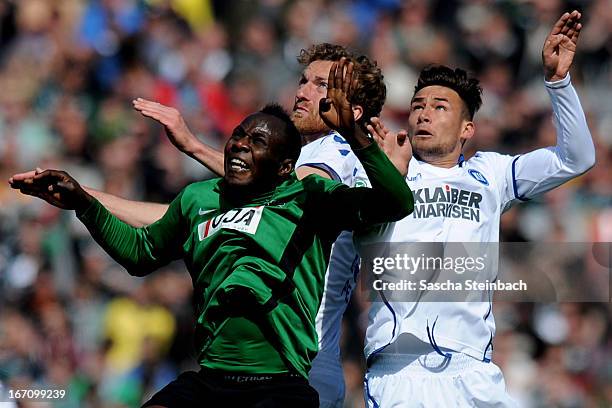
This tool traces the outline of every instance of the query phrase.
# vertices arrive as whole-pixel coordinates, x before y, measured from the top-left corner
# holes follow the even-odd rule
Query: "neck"
[[[320,132],[307,134],[302,134],[302,146],[304,146],[324,136],[328,135],[331,131],[330,129],[327,129]]]
[[[256,200],[265,198],[273,194],[277,186],[281,184],[285,179],[279,179],[274,183],[270,183],[251,185],[238,186],[234,185],[229,185],[224,179],[224,193],[225,197],[235,204],[239,204],[245,202],[258,201]]]
[[[417,159],[425,162],[431,165],[436,167],[447,168],[452,168],[458,164],[461,152],[455,152],[443,156],[428,154],[414,154]]]

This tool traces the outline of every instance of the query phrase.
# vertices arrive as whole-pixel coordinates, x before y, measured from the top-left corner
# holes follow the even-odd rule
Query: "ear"
[[[359,105],[352,105],[352,109],[354,117],[355,122],[359,121],[359,120],[363,115],[363,108]]]
[[[462,145],[467,141],[472,138],[475,132],[475,125],[472,121],[468,121],[464,120],[462,123],[462,128],[460,136],[460,138]]]
[[[281,177],[281,178],[285,178],[294,170],[295,164],[294,160],[289,159],[284,159],[280,164],[277,175]]]

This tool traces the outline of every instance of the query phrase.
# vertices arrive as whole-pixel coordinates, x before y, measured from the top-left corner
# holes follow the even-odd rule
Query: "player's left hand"
[[[327,126],[344,136],[347,140],[351,141],[354,137],[357,130],[351,103],[349,101],[352,89],[357,88],[357,79],[354,73],[354,66],[352,62],[348,62],[346,58],[342,57],[339,61],[332,64],[328,78],[328,84],[327,97],[320,100],[319,105],[319,112],[321,117]]]
[[[9,180],[9,184],[13,189],[17,189],[24,194],[34,196],[42,199],[55,206],[63,209],[72,210],[83,211],[90,205],[94,198],[83,189],[77,181],[64,171],[54,170],[45,170],[37,169],[34,171],[13,175]]]
[[[544,44],[542,54],[543,66],[546,80],[550,82],[560,80],[566,77],[573,60],[576,50],[579,35],[583,25],[580,23],[581,13],[575,10],[570,13],[567,12],[563,14],[553,27]]]

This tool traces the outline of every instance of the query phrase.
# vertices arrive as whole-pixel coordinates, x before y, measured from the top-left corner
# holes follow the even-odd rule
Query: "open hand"
[[[391,161],[399,172],[405,177],[407,173],[409,163],[412,157],[412,148],[405,129],[395,132],[390,131],[378,117],[374,117],[366,127],[375,140]]]
[[[76,180],[64,171],[54,170],[46,170],[36,169],[36,170],[14,175],[9,179],[9,183],[12,188],[17,189],[24,194],[34,196],[42,199],[55,206],[63,209],[72,210],[83,211],[90,205],[94,198],[85,191]]]
[[[155,120],[164,126],[168,138],[180,151],[187,153],[194,151],[193,146],[200,143],[187,126],[180,112],[176,109],[156,102],[141,98],[138,98],[132,101],[134,109],[138,111],[144,116],[151,118]]]
[[[573,60],[576,50],[579,35],[583,25],[579,21],[582,14],[575,10],[570,13],[567,12],[563,14],[553,27],[544,44],[542,54],[543,66],[546,80],[550,82],[560,80],[566,77]]]
[[[337,62],[333,63],[328,76],[328,84],[327,97],[320,100],[319,105],[319,112],[321,117],[327,126],[335,130],[350,141],[355,135],[356,127],[353,111],[349,99],[351,95],[351,91],[357,87],[357,79],[353,69],[353,63],[348,61],[343,57]]]

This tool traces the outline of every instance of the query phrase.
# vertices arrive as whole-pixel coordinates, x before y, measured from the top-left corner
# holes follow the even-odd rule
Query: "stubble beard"
[[[306,137],[329,132],[330,130],[323,121],[320,117],[309,114],[305,116],[301,116],[304,114],[297,113],[299,114],[294,113],[291,118],[294,124],[302,136],[302,137]]]
[[[434,159],[443,158],[452,153],[456,147],[456,143],[452,142],[440,144],[436,144],[422,143],[420,146],[412,142],[412,148],[414,155],[425,161],[429,161]]]

